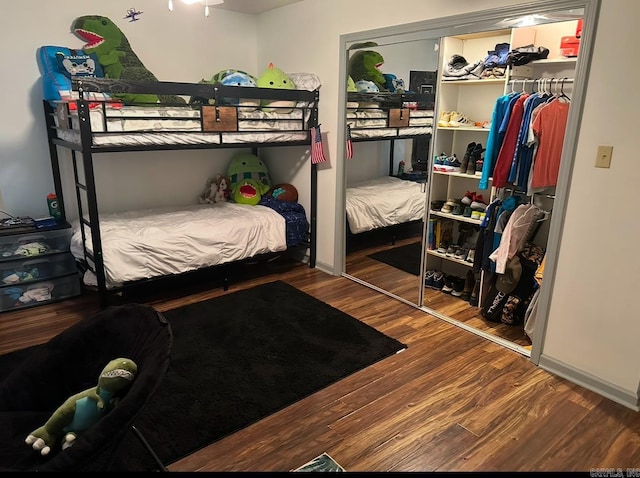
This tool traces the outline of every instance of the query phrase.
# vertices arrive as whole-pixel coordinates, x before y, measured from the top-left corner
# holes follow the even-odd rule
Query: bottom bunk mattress
[[[405,180],[390,176],[363,181],[355,184],[346,190],[346,211],[348,226],[351,233],[356,234],[380,228],[424,219],[426,199],[425,184],[413,181]]]
[[[238,261],[262,254],[285,251],[290,246],[302,242],[301,231],[308,221],[301,205],[296,210],[291,205],[284,214],[266,205],[245,205],[227,202],[213,204],[195,205],[177,208],[150,209],[100,215],[100,231],[107,288],[119,287],[127,283],[151,278],[183,273],[203,268]],[[76,225],[71,240],[71,252],[78,261],[85,261],[80,227]],[[87,252],[93,253],[91,231],[85,226]],[[96,285],[95,276],[89,270],[84,279],[86,285]]]

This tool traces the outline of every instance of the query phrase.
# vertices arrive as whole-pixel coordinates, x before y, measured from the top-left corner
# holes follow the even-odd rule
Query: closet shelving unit
[[[563,92],[570,94],[577,57],[562,57],[560,53],[560,37],[574,34],[577,21],[568,21],[535,26],[497,30],[442,38],[440,63],[445,66],[453,54],[462,55],[470,63],[486,57],[488,51],[493,50],[498,43],[509,43],[510,49],[527,45],[543,46],[551,50],[547,59],[533,61],[525,65],[507,68],[504,78],[492,78],[473,80],[443,80],[439,73],[437,105],[434,121],[433,155],[445,154],[449,156],[455,153],[461,161],[470,142],[480,143],[485,147],[490,129],[478,127],[454,127],[438,126],[437,122],[443,112],[459,111],[475,122],[491,121],[495,99],[508,92],[526,89],[529,93],[542,85],[553,88],[564,88]],[[490,177],[488,189],[479,190],[480,173],[472,175],[459,172],[444,172],[432,170],[429,203],[435,200],[461,199],[468,190],[483,195],[484,202],[488,204],[496,198],[515,193],[524,195],[527,203],[536,201],[545,210],[552,211],[555,194],[554,187],[531,196],[522,191],[499,190],[493,186]],[[463,276],[473,264],[426,248],[426,270],[438,269],[448,274]],[[453,237],[456,241],[460,224],[469,223],[480,226],[481,221],[461,216],[430,210],[428,218],[435,219],[445,218],[453,221]],[[535,243],[545,246],[550,221],[545,221],[539,229]]]

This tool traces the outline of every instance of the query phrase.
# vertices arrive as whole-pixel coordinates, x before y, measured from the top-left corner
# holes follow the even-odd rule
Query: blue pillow
[[[43,46],[38,49],[37,60],[42,77],[44,99],[49,101],[58,100],[68,100],[72,98],[71,91],[71,75],[105,77],[102,68],[95,53],[87,55],[81,50],[74,50],[66,47],[52,46]]]

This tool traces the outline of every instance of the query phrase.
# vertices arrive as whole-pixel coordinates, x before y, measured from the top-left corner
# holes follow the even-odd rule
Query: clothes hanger
[[[561,80],[560,91],[560,98],[565,100],[568,102],[572,101],[571,100],[571,98],[564,93],[564,84],[566,80],[569,80],[566,77]]]

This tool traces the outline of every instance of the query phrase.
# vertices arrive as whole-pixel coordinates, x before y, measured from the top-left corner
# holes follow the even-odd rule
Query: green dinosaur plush
[[[58,441],[62,439],[62,450],[70,447],[75,441],[78,433],[87,429],[96,423],[114,407],[121,397],[129,388],[137,373],[137,365],[133,360],[125,358],[118,358],[109,362],[100,374],[97,386],[78,393],[70,397],[55,411],[44,425],[31,432],[25,439],[26,444],[31,445],[34,450],[40,451],[41,455],[47,455]]]
[[[263,71],[261,75],[257,79],[256,83],[258,87],[263,88],[284,89],[293,90],[297,88],[294,83],[284,71],[274,66],[271,62],[267,69]],[[269,112],[290,113],[295,106],[296,101],[278,100],[262,100],[262,111]]]
[[[157,82],[157,78],[147,69],[131,48],[129,41],[121,30],[107,17],[96,15],[86,15],[75,19],[71,28],[73,33],[88,43],[82,48],[86,54],[95,53],[104,71],[105,77],[113,79],[133,80],[143,82]],[[185,103],[184,99],[177,96],[167,95],[158,96],[151,94],[119,94],[114,96],[125,102],[147,102],[154,103],[159,101],[171,103]]]
[[[379,87],[379,91],[387,91],[385,86],[386,80],[380,68],[384,62],[384,58],[380,53],[373,50],[358,50],[351,55],[349,62],[348,75],[356,82],[363,80],[371,81]],[[378,45],[373,42],[365,42],[367,43],[355,44],[349,49],[364,48]]]
[[[227,174],[230,178],[230,196],[236,203],[255,205],[259,203],[262,196],[270,190],[272,184],[267,167],[258,157],[250,153],[238,153],[232,157]]]

